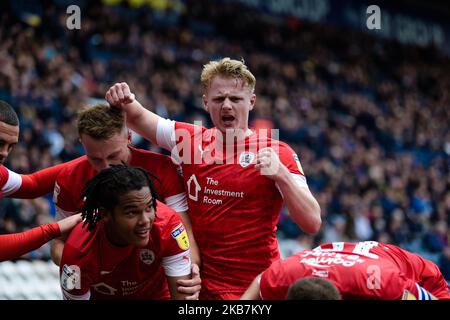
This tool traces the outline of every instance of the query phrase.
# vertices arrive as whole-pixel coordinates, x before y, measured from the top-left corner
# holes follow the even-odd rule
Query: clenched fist
[[[127,83],[121,82],[122,83],[117,83],[110,87],[106,93],[105,98],[110,105],[117,108],[123,109],[125,105],[129,104],[135,101],[135,95],[131,92],[129,87]]]
[[[282,172],[283,169],[287,170],[281,162],[278,155],[273,149],[268,147],[266,148],[260,149],[257,155],[256,160],[255,169],[260,171],[261,175],[267,176],[272,179],[276,179]]]

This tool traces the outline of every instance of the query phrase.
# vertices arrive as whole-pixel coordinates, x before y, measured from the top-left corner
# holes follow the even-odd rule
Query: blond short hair
[[[212,80],[215,76],[219,76],[227,78],[234,78],[242,80],[249,88],[251,92],[253,92],[256,84],[256,79],[252,73],[248,69],[244,62],[244,60],[240,61],[231,59],[227,57],[217,61],[211,61],[203,66],[203,69],[201,75],[201,82],[203,87],[205,91],[209,88]]]
[[[95,105],[89,105],[84,108],[78,113],[77,124],[79,135],[85,134],[95,139],[109,139],[115,134],[120,133],[126,130],[125,120],[125,116],[124,112],[118,109],[109,107],[108,105],[102,104],[97,104]]]

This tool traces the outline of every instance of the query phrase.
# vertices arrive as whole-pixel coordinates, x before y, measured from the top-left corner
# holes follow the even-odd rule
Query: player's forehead
[[[231,77],[215,76],[211,81],[210,85],[207,90],[207,94],[213,96],[234,95],[251,94],[250,89],[246,82],[243,79]]]
[[[132,190],[127,192],[123,194],[119,197],[119,207],[123,208],[132,207],[136,207],[145,206],[154,201],[151,194],[150,189],[148,186],[144,186],[146,187],[143,187],[138,190]]]
[[[5,142],[11,144],[16,143],[18,142],[19,132],[19,126],[15,126],[7,124],[1,121],[0,122],[0,139]]]
[[[90,157],[105,158],[115,153],[120,152],[128,148],[128,143],[127,136],[122,133],[118,133],[106,139],[95,139],[87,135],[82,134],[81,137],[86,153]]]

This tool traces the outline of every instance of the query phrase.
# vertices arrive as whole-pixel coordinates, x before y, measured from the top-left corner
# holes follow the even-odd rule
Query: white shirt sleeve
[[[171,277],[175,277],[189,275],[191,272],[190,265],[191,267],[190,251],[189,249],[185,251],[173,256],[163,257],[162,262],[166,275]]]
[[[2,195],[7,196],[13,193],[19,189],[22,183],[22,177],[18,174],[8,169],[7,168],[8,174],[8,179],[2,188]]]
[[[308,188],[309,189],[306,178],[305,176],[299,174],[291,173],[291,175],[299,186],[302,187]],[[284,198],[283,194],[280,189],[277,183],[276,186],[282,197]]]
[[[159,117],[158,119],[157,126],[156,139],[157,145],[169,151],[170,151],[176,146],[175,127],[175,121],[169,120],[171,119],[166,119]]]
[[[183,191],[183,193],[178,194],[168,197],[164,199],[165,204],[177,212],[184,212],[188,210],[188,207],[186,195]]]

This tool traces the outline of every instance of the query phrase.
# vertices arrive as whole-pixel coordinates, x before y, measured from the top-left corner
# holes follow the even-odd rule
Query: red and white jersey
[[[243,293],[254,278],[279,257],[276,235],[276,227],[283,202],[283,197],[274,181],[254,168],[256,156],[259,150],[266,147],[274,148],[282,162],[302,186],[308,187],[296,153],[286,144],[253,132],[244,139],[231,146],[231,153],[221,149],[215,140],[217,128],[207,129],[203,127],[159,118],[157,129],[157,144],[172,152],[172,156],[180,160],[187,193],[193,232],[200,250],[202,261],[202,291],[210,293]]]
[[[157,200],[157,211],[155,220],[151,230],[148,244],[143,249],[135,246],[118,247],[111,244],[107,238],[103,221],[98,222],[94,230],[90,232],[82,227],[82,223],[78,224],[70,234],[65,244],[60,266],[60,275],[62,291],[65,299],[83,300],[92,299],[149,299],[153,300],[170,299],[166,276],[174,277],[190,275],[190,257],[189,244],[186,232],[178,214],[162,203]]]
[[[260,275],[260,294],[262,299],[271,300],[280,300],[285,299],[289,286],[301,278],[310,277],[319,277],[332,282],[338,289],[344,299],[378,299],[389,300],[412,299],[428,300],[432,298],[430,293],[439,299],[450,299],[448,285],[436,265],[429,261],[395,246],[371,241],[356,243],[348,243],[340,242],[325,244],[313,250],[304,250],[297,253],[284,260],[280,260],[272,264],[270,268]]]
[[[20,175],[10,170],[4,166],[0,164],[0,198],[6,197],[7,196],[13,193],[19,189],[22,183],[22,179]]]
[[[188,211],[185,191],[182,178],[179,173],[176,166],[173,162],[170,157],[160,154],[140,149],[129,147],[131,152],[130,166],[141,167],[157,178],[155,179],[151,177],[158,194],[159,199],[177,212]],[[87,181],[94,177],[97,173],[84,155],[82,160],[69,165],[62,170],[57,177],[54,190],[53,200],[57,208],[57,220],[61,219],[82,211],[83,203],[81,196],[83,189]]]

